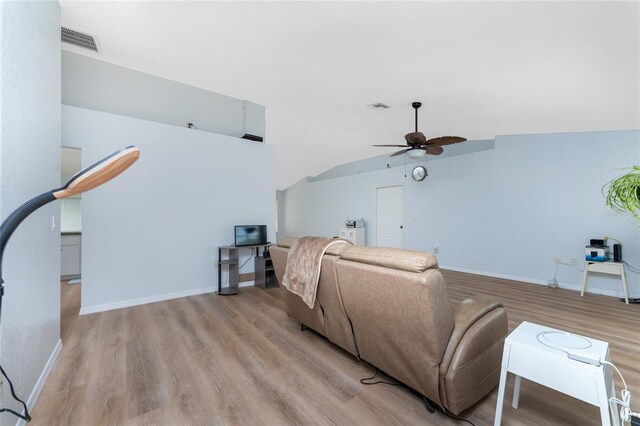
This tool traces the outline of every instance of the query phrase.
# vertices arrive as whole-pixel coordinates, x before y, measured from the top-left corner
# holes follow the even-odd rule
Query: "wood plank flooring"
[[[440,413],[428,414],[419,398],[404,388],[384,385],[364,386],[358,380],[372,375],[375,369],[347,353],[312,331],[304,331],[285,314],[278,289],[242,288],[239,296],[201,295],[78,317],[79,287],[63,284],[62,317],[63,349],[58,362],[43,389],[33,413],[34,425],[167,425],[210,424],[278,425],[285,424],[397,425],[450,425],[463,424]],[[640,406],[640,305],[626,305],[610,297],[588,295],[582,298],[576,292],[443,270],[453,305],[470,296],[481,293],[494,295],[503,300],[508,310],[510,330],[526,320],[590,336],[611,342],[613,362],[621,369],[635,398],[635,407]],[[513,384],[512,376],[508,382],[503,418],[506,425],[578,424],[599,424],[598,409],[523,379],[519,410],[510,407]],[[497,389],[460,416],[479,426],[493,424]]]

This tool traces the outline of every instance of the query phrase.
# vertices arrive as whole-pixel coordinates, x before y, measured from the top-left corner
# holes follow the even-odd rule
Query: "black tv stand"
[[[218,288],[217,295],[234,295],[238,294],[239,288],[239,251],[242,249],[255,249],[256,265],[256,283],[257,285],[258,269],[258,258],[265,258],[260,256],[260,249],[269,246],[270,242],[264,243],[266,244],[237,246],[235,244],[222,246],[218,246]],[[226,287],[222,287],[222,269],[225,265],[228,269],[228,284]]]

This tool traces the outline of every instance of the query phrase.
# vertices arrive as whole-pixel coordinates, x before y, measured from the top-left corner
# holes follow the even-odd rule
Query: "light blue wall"
[[[199,130],[238,137],[248,133],[265,137],[265,110],[264,106],[198,88],[92,58],[63,50],[62,55],[62,104],[69,105],[185,127],[188,122],[195,124]]]
[[[83,281],[81,314],[141,303],[213,291],[217,284],[217,247],[233,243],[233,226],[239,224],[267,224],[271,241],[275,241],[275,148],[271,145],[165,124],[63,105],[62,122],[63,145],[82,149],[82,163],[85,167],[118,149],[128,145],[137,145],[141,150],[140,160],[115,180],[82,196],[82,265]],[[253,271],[253,263],[249,262],[243,273]]]
[[[311,182],[304,179],[285,191],[285,226],[282,235],[333,235],[346,218],[365,218],[367,225],[367,245],[375,245],[375,187],[401,184],[405,191],[405,247],[430,251],[439,246],[438,260],[442,267],[498,275],[545,284],[555,273],[554,255],[567,260],[574,256],[579,260],[578,267],[583,268],[584,248],[589,239],[607,235],[622,240],[625,259],[640,268],[640,229],[631,216],[614,214],[605,206],[601,186],[622,172],[617,169],[640,163],[640,130],[626,131],[501,136],[495,138],[495,148],[428,162],[429,177],[421,183],[406,177],[404,165]],[[590,291],[617,295],[621,289],[620,279],[598,276],[590,281]],[[576,288],[581,284],[582,272],[567,266],[559,266],[558,279],[565,287]],[[629,272],[630,292],[640,297],[640,276]]]
[[[60,176],[60,12],[58,2],[11,2],[1,1],[0,6],[0,213],[3,220],[17,207],[32,197],[59,186]],[[2,271],[5,282],[5,294],[2,305],[1,344],[1,363],[11,378],[19,396],[33,406],[43,381],[38,381],[59,341],[60,313],[60,262],[59,205],[55,202],[44,206],[27,218],[15,232],[6,247]],[[5,381],[1,405],[22,412],[21,406],[14,402]],[[15,424],[17,419],[9,413],[1,413],[0,424]],[[52,230],[52,219],[57,228]]]

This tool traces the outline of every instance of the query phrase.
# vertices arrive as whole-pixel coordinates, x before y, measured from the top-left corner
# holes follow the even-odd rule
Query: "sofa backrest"
[[[353,354],[357,354],[370,363],[422,393],[434,402],[441,405],[439,389],[439,367],[454,326],[454,316],[443,277],[439,270],[436,257],[429,253],[401,249],[352,246],[329,249],[323,259],[316,303],[312,310],[300,298],[282,287],[283,296],[289,313],[299,321],[312,328]],[[271,251],[278,280],[282,282],[289,248],[295,239],[288,239],[278,243]]]
[[[436,257],[428,253],[400,249],[351,246],[343,250],[337,263],[337,274],[345,309],[350,320],[361,357],[389,374],[423,393],[436,403],[440,403],[438,385],[438,368],[454,326],[454,317],[444,280],[439,270]]]

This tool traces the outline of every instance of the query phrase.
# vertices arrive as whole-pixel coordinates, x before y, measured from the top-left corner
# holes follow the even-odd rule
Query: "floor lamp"
[[[4,281],[2,277],[2,261],[6,244],[15,230],[28,216],[39,208],[55,200],[65,198],[91,190],[113,179],[132,165],[140,157],[140,150],[133,146],[129,146],[110,155],[77,173],[62,187],[48,191],[33,198],[16,209],[0,224],[0,318],[1,316],[2,297],[4,293]],[[0,372],[6,379],[9,384],[12,397],[24,406],[24,415],[8,408],[0,408],[0,413],[9,412],[26,421],[31,420],[26,404],[15,395],[13,385],[0,365]]]

